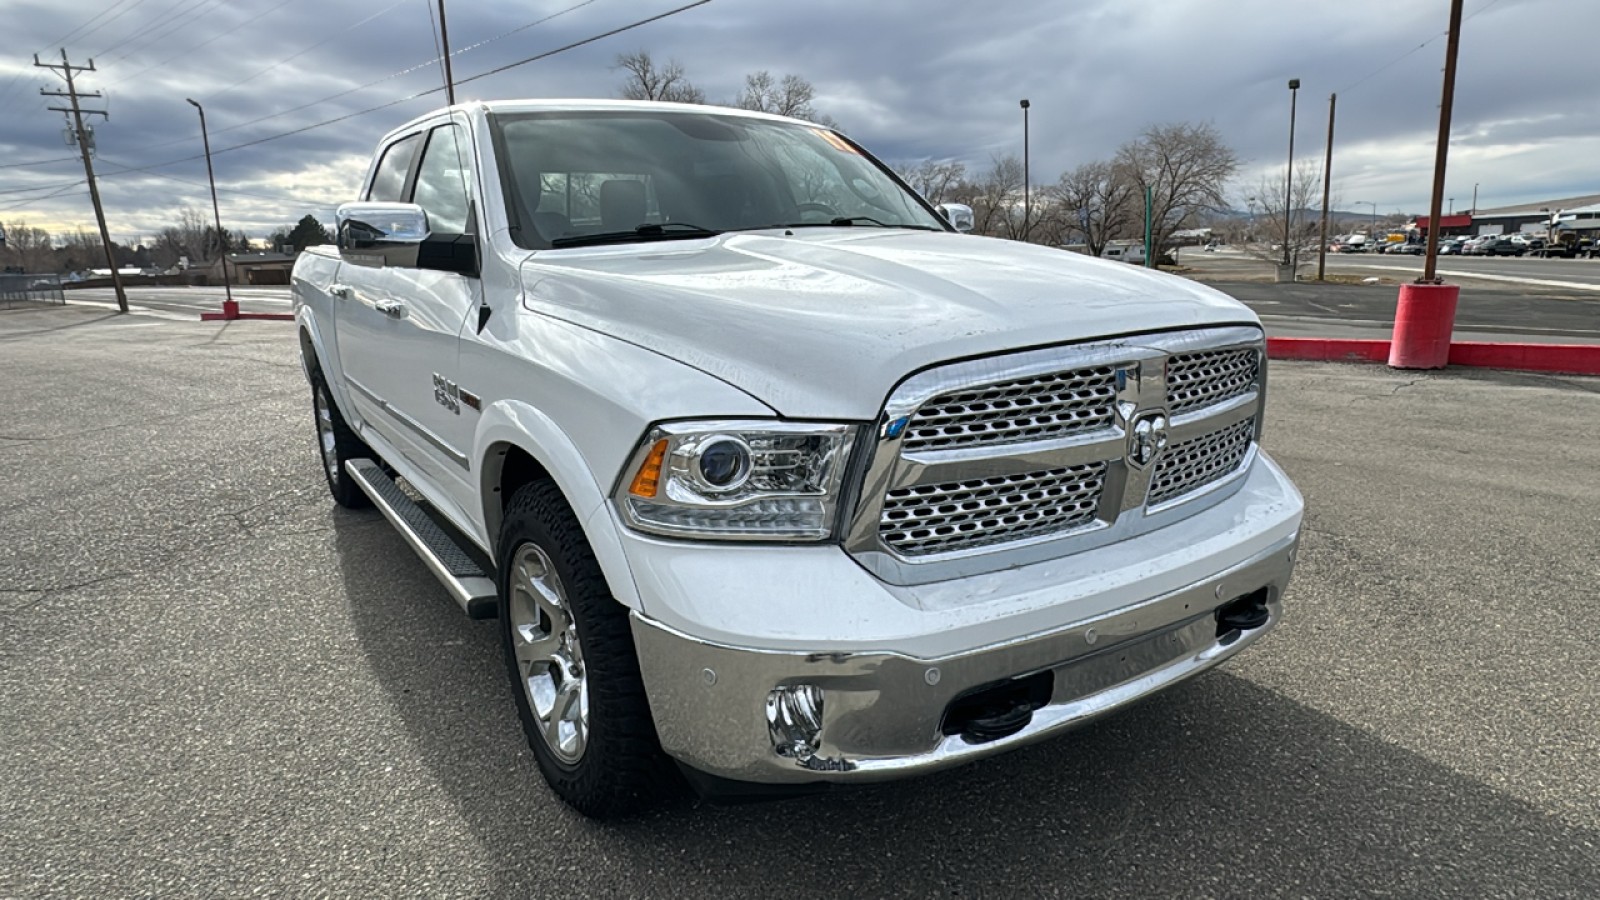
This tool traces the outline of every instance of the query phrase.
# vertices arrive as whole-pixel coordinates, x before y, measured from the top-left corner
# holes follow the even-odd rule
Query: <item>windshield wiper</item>
[[[715,236],[723,232],[683,222],[644,223],[631,230],[595,233],[554,238],[550,242],[552,248],[605,244],[680,239]]]
[[[764,226],[770,228],[786,228],[849,227],[862,223],[887,228],[898,228],[929,231],[939,231],[940,229],[930,226],[910,224],[892,224],[867,216],[852,216],[848,217],[836,217],[827,222],[814,222],[792,223],[770,226]]]

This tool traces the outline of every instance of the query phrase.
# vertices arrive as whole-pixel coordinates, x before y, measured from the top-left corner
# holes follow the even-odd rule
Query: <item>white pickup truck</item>
[[[1255,642],[1276,624],[1297,548],[1303,499],[1259,445],[1267,377],[1263,331],[1245,306],[1194,282],[1053,249],[962,234],[850,138],[799,120],[710,107],[603,100],[465,103],[415,119],[381,140],[358,201],[338,210],[337,245],[302,253],[292,276],[296,315],[327,483],[340,505],[378,505],[469,615],[498,618],[516,706],[541,770],[558,796],[589,816],[620,815],[652,801],[674,762],[701,792],[791,790],[928,773],[1054,735],[1208,669]]]

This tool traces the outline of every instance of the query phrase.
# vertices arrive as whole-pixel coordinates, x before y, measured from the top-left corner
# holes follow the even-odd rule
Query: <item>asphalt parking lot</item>
[[[0,453],[6,468],[0,502],[0,896],[262,895],[369,896],[1213,896],[1592,897],[1600,895],[1600,551],[1600,380],[1488,372],[1396,373],[1382,367],[1275,363],[1266,444],[1310,500],[1301,562],[1280,630],[1226,667],[1063,739],[920,781],[777,803],[715,808],[686,799],[643,819],[602,827],[570,813],[545,790],[515,720],[492,622],[468,621],[379,515],[336,510],[316,468],[309,401],[287,322],[187,323],[74,306],[0,312]]]

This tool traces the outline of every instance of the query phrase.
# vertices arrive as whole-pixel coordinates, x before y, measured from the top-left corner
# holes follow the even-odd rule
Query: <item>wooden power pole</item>
[[[87,67],[70,65],[66,52],[62,49],[62,64],[43,64],[35,53],[34,66],[54,70],[66,80],[66,92],[41,90],[45,96],[70,98],[70,107],[49,107],[50,110],[72,115],[73,134],[80,152],[105,254],[120,312],[128,313],[128,304],[107,226],[90,154],[91,135],[84,127],[83,118],[86,114],[108,117],[107,110],[84,110],[79,103],[80,98],[101,98],[99,92],[79,93],[74,84],[74,72],[95,71],[93,60],[89,59]]]
[[[1437,277],[1437,257],[1450,131],[1463,9],[1463,0],[1452,0],[1450,12],[1440,115],[1425,261],[1424,273],[1417,283],[1428,284],[1442,283]]]

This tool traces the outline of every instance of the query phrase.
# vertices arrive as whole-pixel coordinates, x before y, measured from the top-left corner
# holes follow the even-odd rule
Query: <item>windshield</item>
[[[532,249],[605,242],[675,239],[725,231],[839,225],[948,230],[943,222],[872,160],[836,134],[821,127],[717,114],[656,111],[578,111],[499,115],[492,119],[513,234],[519,245]]]

